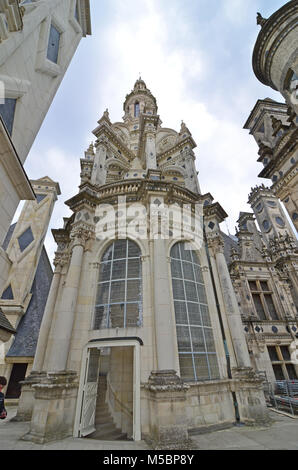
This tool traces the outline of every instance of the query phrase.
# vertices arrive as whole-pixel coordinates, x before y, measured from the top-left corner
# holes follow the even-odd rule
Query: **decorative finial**
[[[267,19],[263,18],[261,14],[258,11],[257,16],[257,25],[261,25],[259,26],[263,27],[267,21]]]

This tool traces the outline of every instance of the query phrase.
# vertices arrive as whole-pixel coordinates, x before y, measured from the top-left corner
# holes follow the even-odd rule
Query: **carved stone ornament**
[[[65,252],[56,252],[55,254],[55,258],[53,263],[56,268],[61,267],[61,268],[67,264],[68,264],[69,258],[69,254]]]
[[[183,382],[183,380],[177,375],[176,371],[172,370],[165,370],[161,371],[152,371],[148,380],[148,384],[145,384],[145,388],[150,389],[148,390],[156,392],[179,391],[186,391],[189,389],[189,385]]]
[[[82,225],[73,227],[71,232],[70,237],[73,242],[73,246],[79,244],[83,246],[85,246],[86,242],[91,238],[92,238],[93,234],[91,227]]]
[[[224,244],[223,240],[220,236],[212,237],[214,238],[209,238],[207,234],[207,242],[209,250],[212,252],[212,253],[214,257],[216,253],[224,253]]]

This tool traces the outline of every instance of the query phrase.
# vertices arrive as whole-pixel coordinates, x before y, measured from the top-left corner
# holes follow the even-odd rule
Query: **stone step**
[[[103,431],[97,430],[92,434],[92,437],[97,439],[100,440],[118,440],[123,439],[124,441],[128,437],[119,430],[115,428],[113,429],[115,430],[110,430],[106,431],[102,430]]]

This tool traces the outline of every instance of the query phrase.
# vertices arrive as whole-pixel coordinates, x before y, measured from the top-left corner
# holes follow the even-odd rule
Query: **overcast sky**
[[[136,80],[140,75],[157,100],[159,114],[164,126],[180,131],[181,119],[185,122],[197,144],[195,151],[202,193],[210,192],[229,215],[227,222],[222,224],[222,229],[233,234],[240,211],[250,211],[247,201],[251,187],[263,183],[270,186],[270,181],[257,178],[262,168],[257,161],[257,146],[253,138],[243,126],[256,101],[268,97],[283,102],[282,96],[260,83],[254,75],[252,68],[252,52],[260,28],[256,23],[256,13],[261,12],[264,17],[268,17],[287,2],[281,0],[91,0],[92,37],[83,38],[80,44],[37,137],[25,164],[25,169],[32,180],[46,175],[59,182],[62,193],[57,203],[52,217],[46,242],[46,246],[51,261],[56,247],[50,229],[63,227],[63,217],[68,217],[72,214],[64,202],[77,193],[80,180],[80,159],[89,145],[95,138],[92,132],[104,110],[108,108],[112,122],[122,121],[125,96],[131,91]]]

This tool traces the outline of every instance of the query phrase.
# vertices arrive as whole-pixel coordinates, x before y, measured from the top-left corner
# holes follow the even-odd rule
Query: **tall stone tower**
[[[35,200],[35,194],[23,166],[38,132],[81,40],[91,33],[89,0],[57,0],[39,1],[1,0],[0,5],[0,150],[1,154],[0,167],[0,291],[5,284],[5,277],[9,267],[2,245],[18,206],[20,200]]]
[[[298,231],[298,128],[298,27],[297,23],[298,5],[296,0],[290,0],[268,18],[263,18],[259,12],[256,21],[261,28],[253,52],[253,70],[259,81],[275,90],[280,92],[286,103],[278,103],[270,99],[259,100],[250,115],[244,127],[249,130],[256,140],[259,146],[259,157],[258,161],[262,163],[264,167],[259,176],[271,180],[273,192],[284,204],[294,225]]]
[[[90,435],[101,440],[119,435],[139,440],[145,437],[158,446],[176,445],[181,446],[188,440],[188,429],[240,420],[250,424],[268,419],[261,382],[252,370],[237,301],[226,264],[220,224],[228,215],[210,194],[201,195],[196,171],[194,150],[196,144],[189,130],[182,121],[180,131],[162,127],[155,98],[140,77],[125,100],[123,122],[112,123],[107,109],[93,132],[96,138],[81,160],[81,182],[78,193],[65,203],[74,212],[61,229],[52,230],[58,246],[54,262],[55,271],[41,327],[32,373],[24,383],[18,411],[18,419],[31,419],[31,429],[25,439],[41,442],[72,435],[79,437]]]

